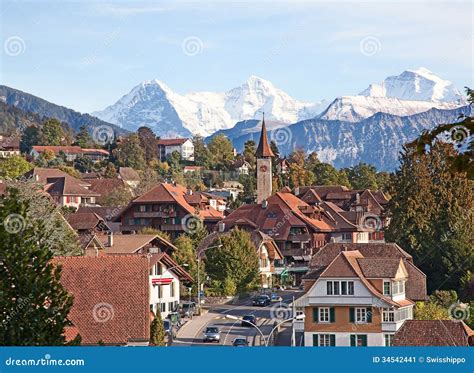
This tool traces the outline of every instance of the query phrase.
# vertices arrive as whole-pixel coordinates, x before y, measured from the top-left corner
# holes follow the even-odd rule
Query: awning
[[[173,280],[173,278],[155,278],[153,279],[152,280],[152,285],[163,285],[170,284]]]

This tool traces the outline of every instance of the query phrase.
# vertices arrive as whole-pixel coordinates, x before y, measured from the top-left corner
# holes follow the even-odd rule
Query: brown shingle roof
[[[161,237],[157,235],[153,234],[113,234],[113,244],[111,247],[107,246],[105,250],[105,254],[132,254],[137,252],[145,246],[154,242],[158,245],[160,249],[166,250],[167,249],[176,250],[176,247]],[[105,246],[108,242],[108,236],[99,236],[100,239]]]
[[[120,256],[81,257],[58,257],[54,259],[54,263],[62,265],[61,283],[74,298],[73,305],[68,317],[81,336],[83,344],[97,344],[101,341],[106,344],[121,345],[131,342],[145,342],[149,340],[150,334],[149,299],[149,259],[143,255],[122,255]]]
[[[396,346],[469,346],[469,337],[473,338],[474,333],[463,321],[453,320],[406,320],[398,331],[395,333],[393,345]]]
[[[176,146],[184,144],[188,139],[186,138],[174,138],[172,139],[161,139],[157,140],[157,145],[170,146]]]
[[[120,167],[119,170],[119,174],[122,179],[126,181],[139,181],[140,179],[139,175],[137,172],[137,171],[130,167]]]
[[[48,178],[47,177],[45,189],[50,195],[67,195],[90,196],[99,196],[99,194],[88,189],[83,185],[87,184],[67,174],[63,175],[65,176],[54,178],[56,177]]]
[[[35,168],[29,171],[25,174],[25,177],[30,178],[30,176],[33,180],[42,184],[46,184],[48,178],[55,178],[62,177],[66,175],[66,173],[58,169],[54,168],[43,168],[35,167]]]
[[[260,139],[258,146],[256,150],[256,156],[259,157],[273,157],[275,156],[269,145],[267,134],[266,127],[264,119],[262,121],[262,125]]]
[[[370,278],[395,278],[397,272],[400,266],[401,259],[375,258],[366,258],[357,260],[360,266],[365,277]]]
[[[99,224],[103,224],[103,228],[106,228],[105,222],[101,217],[96,214],[92,212],[88,212],[80,213],[76,212],[66,215],[66,219],[73,229],[78,230],[82,230],[93,229],[99,225]]]
[[[88,183],[91,185],[89,189],[94,192],[98,193],[100,196],[95,200],[99,204],[103,204],[108,195],[114,191],[118,189],[126,187],[124,180],[116,178],[106,178],[104,179],[87,179]],[[131,200],[131,193],[130,198]]]

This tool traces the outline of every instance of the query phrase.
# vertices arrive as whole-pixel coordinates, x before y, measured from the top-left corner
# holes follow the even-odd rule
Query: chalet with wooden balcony
[[[395,244],[377,243],[355,244],[329,243],[313,256],[309,271],[303,279],[305,294],[294,302],[298,313],[304,312],[306,316],[304,321],[295,321],[294,328],[302,333],[305,346],[391,346],[395,334],[406,320],[412,319],[415,301],[422,301],[426,299],[426,277],[413,263],[412,257]]]
[[[182,233],[192,231],[202,224],[206,227],[212,227],[223,218],[223,214],[209,205],[209,199],[199,193],[195,194],[179,184],[161,183],[156,186],[141,196],[136,198],[122,211],[120,216],[121,226],[121,231],[125,233],[130,233],[137,232],[146,227],[151,227],[169,233],[171,237],[176,237]]]

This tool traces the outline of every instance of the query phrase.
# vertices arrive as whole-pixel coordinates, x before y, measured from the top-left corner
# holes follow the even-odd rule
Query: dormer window
[[[392,294],[394,295],[401,294],[405,293],[405,282],[402,280],[392,281]]]

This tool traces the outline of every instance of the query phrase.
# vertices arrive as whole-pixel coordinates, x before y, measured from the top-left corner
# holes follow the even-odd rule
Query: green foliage
[[[60,170],[66,173],[75,178],[80,179],[81,177],[81,175],[79,171],[74,168],[69,166],[62,165],[58,167]]]
[[[301,149],[297,149],[289,155],[290,167],[289,173],[290,181],[291,186],[294,187],[310,185],[313,185],[315,180],[315,175],[311,170],[307,168],[306,157],[305,151]]]
[[[210,166],[212,162],[212,157],[208,149],[205,144],[203,139],[202,136],[197,135],[193,137],[194,152],[194,156],[195,164],[199,166],[202,166],[206,168],[210,167]]]
[[[129,188],[125,186],[121,186],[123,187],[116,188],[110,193],[106,196],[102,202],[102,206],[107,206],[111,207],[120,206],[125,206],[130,202],[133,197],[131,193]]]
[[[48,232],[45,228],[42,220],[33,221],[28,219],[29,202],[21,199],[17,190],[10,189],[9,196],[1,200],[0,221],[7,222],[14,217],[19,224],[14,225],[0,224],[0,307],[3,323],[0,332],[0,341],[1,345],[45,346],[64,345],[66,341],[63,332],[68,323],[67,316],[72,306],[72,298],[60,284],[61,268],[52,264],[53,254],[53,248],[48,246],[44,237]]]
[[[94,148],[95,144],[92,138],[89,133],[87,126],[83,125],[82,125],[79,130],[78,134],[76,136],[75,140],[75,144],[76,144],[82,148]]]
[[[35,126],[28,126],[23,132],[20,143],[20,149],[22,153],[30,153],[32,146],[37,145],[39,144],[40,132],[39,128]]]
[[[109,162],[108,162],[103,173],[104,178],[116,178],[117,176],[117,171],[113,163]]]
[[[434,303],[442,307],[447,309],[452,305],[458,301],[458,296],[455,290],[436,290],[430,295],[429,300],[433,303]]]
[[[455,289],[460,291],[462,287],[461,279],[474,267],[474,252],[471,245],[474,240],[474,228],[473,223],[474,205],[473,182],[466,177],[466,173],[457,172],[453,173],[449,159],[456,152],[450,144],[436,143],[428,154],[419,154],[412,149],[405,149],[401,159],[401,166],[394,176],[390,194],[393,196],[389,204],[391,219],[386,235],[387,241],[396,242],[413,256],[416,264],[427,276],[428,290],[443,289]]]
[[[417,302],[414,311],[414,319],[421,320],[445,320],[449,319],[448,311],[444,308],[438,304],[431,302]]]
[[[79,171],[83,173],[93,172],[94,168],[94,162],[90,159],[81,155],[74,160],[74,167]]]
[[[256,155],[255,157],[256,149],[256,145],[255,141],[251,140],[245,141],[243,155],[245,160],[253,167],[255,167],[256,161]]]
[[[221,170],[228,169],[234,158],[233,145],[231,141],[223,134],[220,134],[213,137],[210,141],[208,145],[208,149],[211,155],[212,165],[217,169]]]
[[[145,161],[148,165],[152,160],[157,159],[157,155],[156,136],[150,128],[144,126],[137,129],[137,134],[142,148],[144,152]]]
[[[259,267],[257,250],[251,240],[248,232],[234,228],[228,235],[221,237],[220,242],[213,243],[213,246],[218,245],[223,245],[211,249],[206,252],[206,268],[207,272],[211,278],[222,282],[232,280],[235,285],[237,291],[240,293],[250,289],[255,286],[258,278]]]
[[[222,285],[222,289],[223,295],[230,296],[234,296],[237,292],[237,287],[234,281],[231,277],[227,277],[223,280]]]
[[[57,146],[62,145],[62,142],[65,136],[63,129],[60,122],[55,119],[48,119],[43,125],[41,129],[39,140],[39,145],[53,146]]]
[[[144,151],[141,145],[140,140],[137,134],[131,134],[126,137],[118,145],[116,149],[114,149],[113,154],[117,161],[119,166],[131,167],[137,170],[141,170],[145,169],[146,164]]]
[[[376,190],[378,186],[377,183],[377,171],[375,167],[371,165],[364,163],[360,163],[345,170],[347,174],[349,182],[353,189],[367,189]]]
[[[153,234],[158,236],[162,238],[171,243],[172,241],[170,236],[167,232],[161,231],[155,228],[151,227],[143,227],[139,232],[139,234]]]
[[[12,179],[17,178],[21,176],[27,172],[32,169],[33,165],[27,161],[20,155],[16,155],[8,158],[0,159],[0,179]]]
[[[135,190],[135,194],[137,195],[141,195],[151,189],[155,186],[160,182],[163,181],[163,177],[156,172],[156,171],[151,168],[148,168],[144,170],[139,172],[140,177],[140,181],[136,189]]]
[[[345,170],[341,170],[339,171],[331,165],[327,163],[319,163],[314,166],[313,171],[315,178],[315,185],[341,185],[345,186],[350,187],[350,184]]]
[[[153,346],[165,346],[165,332],[162,317],[161,319],[161,314],[158,309],[157,313],[150,326],[150,345]]]

